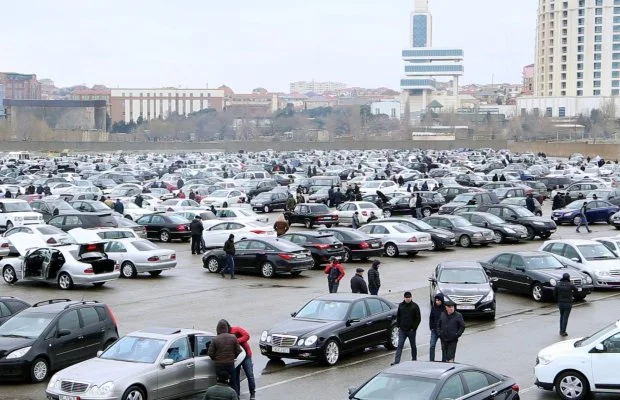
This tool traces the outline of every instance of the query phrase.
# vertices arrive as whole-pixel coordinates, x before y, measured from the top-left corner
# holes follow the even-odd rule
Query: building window
[[[577,50],[580,53],[584,51],[584,46],[582,45],[578,45]]]
[[[566,73],[562,73],[561,76],[561,80],[566,80]]]
[[[614,25],[613,28],[613,32],[616,32],[614,33],[620,32],[620,25]]]
[[[578,20],[578,24],[581,26],[584,25],[584,18],[579,18]]]
[[[545,117],[551,117],[552,115],[552,107],[547,107],[545,113]]]
[[[396,110],[397,109],[393,108],[391,110],[391,116],[392,118],[396,118]]]
[[[612,65],[612,69],[620,69],[620,62],[613,62]]]
[[[427,47],[427,15],[413,15],[413,37],[412,39],[413,47]]]
[[[596,40],[593,40],[597,43],[603,42],[602,41],[602,35],[595,35],[594,39]]]
[[[548,85],[548,89],[551,90],[553,89],[553,84],[550,82]]]
[[[577,81],[577,88],[582,88],[583,86],[583,81]]]
[[[620,78],[620,71],[612,71],[612,79],[616,79]]]
[[[611,96],[616,96],[620,95],[620,89],[612,89],[611,94],[613,95]]]
[[[620,88],[620,80],[613,80],[612,83],[612,87],[615,88]]]
[[[566,82],[561,82],[561,89],[566,89]]]
[[[613,9],[614,14],[620,14],[620,7],[614,7],[614,11]]]
[[[584,43],[584,36],[578,36],[578,43]]]
[[[601,68],[601,63],[599,62],[595,62],[594,64],[594,68],[595,70],[598,69],[600,70]]]
[[[577,61],[583,61],[584,57],[583,54],[578,54],[577,57]]]
[[[562,31],[562,35],[565,36],[567,35],[567,29],[563,29]]]
[[[567,57],[568,56],[564,55],[561,57],[561,60],[564,64],[567,60]]]
[[[566,116],[566,112],[565,107],[559,107],[558,112],[558,116],[560,117],[564,117]]]
[[[602,45],[600,44],[595,44],[594,49],[595,52],[600,52],[602,49]]]
[[[579,27],[578,29],[578,33],[579,35],[583,35],[584,33],[584,27]]]
[[[603,9],[601,8],[596,8],[595,11],[595,15],[599,16],[602,15],[603,11]]]
[[[600,96],[600,90],[596,89],[594,90],[593,91],[593,95],[596,96]]]
[[[596,80],[594,81],[593,82],[593,87],[598,88],[600,88],[601,84],[600,80]]]
[[[595,71],[593,74],[593,78],[596,79],[600,79],[601,77],[601,72],[599,71]]]
[[[577,79],[583,79],[583,72],[578,72],[577,75]]]
[[[584,9],[580,9],[579,11],[578,9],[578,15],[579,17],[583,17],[585,13],[585,10]]]
[[[600,61],[601,59],[601,54],[599,53],[595,53],[594,56],[594,60],[596,61]]]
[[[602,24],[602,17],[596,17],[595,20],[595,24],[599,25]],[[601,28],[601,33],[602,31],[602,26]]]
[[[596,6],[598,7],[602,7],[603,0],[596,0],[595,3]]]
[[[577,90],[576,94],[577,96],[581,96],[583,95],[583,91],[581,90]]]

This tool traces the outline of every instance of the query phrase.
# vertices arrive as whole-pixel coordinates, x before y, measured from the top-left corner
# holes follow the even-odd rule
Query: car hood
[[[564,273],[568,273],[572,279],[582,279],[585,277],[575,269],[566,267],[568,268],[561,268],[557,269],[553,268],[532,270],[535,272],[557,280],[561,279]]]
[[[562,209],[557,209],[552,212],[554,213],[579,213],[581,209],[560,208]]]
[[[539,358],[541,356],[558,355],[568,353],[575,350],[574,343],[581,339],[579,338],[577,339],[567,340],[555,343],[542,349],[538,354]]]
[[[0,358],[3,358],[11,352],[18,349],[25,347],[30,346],[34,343],[36,339],[28,338],[24,338],[18,337],[20,338],[6,337],[0,337]]]
[[[61,380],[68,380],[86,382],[97,385],[100,385],[109,381],[116,382],[141,376],[157,368],[154,364],[108,360],[95,357],[64,369],[57,373],[57,377]]]
[[[458,227],[454,230],[465,232],[475,233],[479,232],[484,234],[485,232],[489,231],[489,229],[475,226],[471,225],[473,226]]]
[[[480,284],[471,284],[449,283],[438,283],[437,287],[439,291],[445,295],[449,296],[453,295],[466,296],[487,295],[491,289],[490,284],[485,282]]]
[[[541,222],[547,224],[551,222],[552,222],[549,218],[536,216],[532,216],[528,217],[520,217],[520,221]]]
[[[322,330],[332,328],[343,322],[340,321],[328,321],[293,318],[274,325],[270,330],[270,334],[284,334],[297,336],[301,336],[313,333]]]

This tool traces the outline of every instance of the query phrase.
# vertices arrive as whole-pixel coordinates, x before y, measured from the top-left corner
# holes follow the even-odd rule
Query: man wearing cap
[[[413,301],[411,292],[408,291],[404,293],[404,300],[399,304],[397,312],[396,323],[399,329],[398,345],[396,350],[395,359],[391,366],[400,363],[402,352],[406,339],[409,339],[413,361],[417,360],[416,332],[421,320],[421,316],[419,306]]]
[[[359,212],[357,211],[355,211],[352,217],[352,228],[354,229],[358,229],[361,225],[359,219]]]
[[[438,324],[439,337],[440,337],[442,349],[442,362],[454,362],[458,340],[465,330],[465,325],[464,320],[461,314],[455,310],[455,303],[449,300],[444,302],[445,306],[446,312],[441,314]]]
[[[225,273],[230,271],[231,279],[236,279],[234,275],[235,275],[235,264],[234,259],[235,251],[234,234],[230,234],[229,237],[225,243],[223,249],[226,253],[227,263],[226,268],[220,271],[222,278],[225,278]]]
[[[345,275],[344,269],[340,263],[332,256],[329,261],[331,262],[325,267],[324,273],[327,274],[328,284],[329,293],[337,293],[340,282]]]
[[[381,262],[378,260],[374,260],[371,267],[368,272],[368,285],[369,291],[371,295],[377,295],[380,287],[381,286],[379,273],[378,268]]]
[[[568,336],[566,330],[568,321],[572,308],[573,298],[574,294],[577,290],[575,286],[571,281],[569,273],[564,273],[561,279],[557,283],[554,289],[557,300],[560,313],[560,336]]]
[[[201,254],[201,242],[202,234],[204,229],[200,215],[196,215],[194,219],[190,222],[191,244],[191,250],[192,254]]]
[[[356,268],[356,274],[352,277],[350,281],[352,293],[368,294],[368,288],[363,276],[364,268]]]

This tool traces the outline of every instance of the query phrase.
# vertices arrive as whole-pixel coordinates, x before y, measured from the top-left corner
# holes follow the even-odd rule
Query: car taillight
[[[314,247],[318,249],[324,250],[329,248],[331,246],[327,244],[312,244],[312,247]]]
[[[86,268],[88,269],[84,269],[83,273],[88,274],[93,274],[94,272],[95,271],[91,268]]]
[[[176,260],[176,254],[172,254],[171,256],[170,254],[170,259],[172,260]]]
[[[294,256],[289,254],[283,253],[279,254],[278,255],[278,256],[285,260],[290,260],[294,258]]]
[[[408,242],[417,242],[417,238],[415,237],[411,237],[411,238],[406,241]]]
[[[156,262],[160,260],[161,259],[157,256],[152,256],[147,259],[147,261],[152,262]]]
[[[362,215],[364,216],[368,216],[368,212],[366,211],[362,211]]]
[[[106,309],[107,310],[110,317],[114,326],[117,326],[117,322],[116,317],[114,313],[108,305],[105,305]]]
[[[2,243],[0,247],[4,248],[8,248],[9,247],[9,243],[7,242],[3,242],[5,243]]]
[[[114,270],[116,271],[120,271],[120,265],[117,261],[115,264],[115,266]]]
[[[184,225],[178,225],[176,228],[177,231],[182,231],[186,230],[186,226]]]
[[[370,245],[366,242],[364,241],[359,244],[359,247],[362,249],[366,249],[370,247]]]
[[[49,244],[54,244],[58,242],[52,237],[50,238],[46,241]]]
[[[513,391],[518,392],[519,392],[520,388],[518,384],[516,384],[516,383],[512,385],[511,388]]]
[[[267,232],[264,230],[256,229],[254,230],[249,231],[256,234],[264,234]]]

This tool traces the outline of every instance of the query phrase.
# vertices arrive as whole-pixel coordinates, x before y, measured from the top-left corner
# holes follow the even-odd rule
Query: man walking
[[[566,331],[568,321],[572,308],[573,298],[574,294],[577,290],[575,286],[571,281],[569,273],[564,273],[561,279],[556,285],[554,290],[557,298],[558,306],[560,313],[560,335],[564,337],[568,335]]]
[[[118,213],[122,215],[124,215],[124,206],[120,199],[118,198],[117,197],[116,201],[113,206],[113,210]]]
[[[235,391],[238,396],[240,392],[240,388],[236,386],[237,379],[236,374],[236,370],[234,364],[237,357],[241,354],[242,350],[235,335],[229,333],[230,326],[226,320],[222,319],[218,322],[216,329],[217,336],[212,339],[208,349],[208,355],[214,362],[216,375],[225,370],[230,375],[230,385]]]
[[[416,331],[421,321],[421,316],[419,307],[416,303],[412,301],[412,293],[408,291],[404,293],[404,300],[399,304],[397,312],[396,324],[399,329],[398,345],[396,350],[395,359],[391,365],[397,364],[400,362],[403,349],[406,339],[408,339],[411,347],[412,359],[413,361],[417,360]]]
[[[368,272],[368,285],[369,291],[371,295],[377,295],[381,285],[380,280],[380,275],[378,269],[381,262],[378,260],[374,260],[371,267]]]
[[[451,301],[445,301],[445,308],[446,312],[441,314],[438,325],[439,337],[441,341],[442,353],[442,362],[454,362],[458,340],[465,330],[465,325],[464,320],[461,314],[455,310],[455,303]]]
[[[418,219],[422,219],[422,198],[419,192],[414,195],[416,196],[415,201],[415,210],[416,218]]]
[[[229,239],[225,242],[223,250],[225,251],[227,260],[227,264],[225,269],[220,272],[222,278],[225,278],[225,273],[230,272],[231,279],[236,279],[234,275],[235,271],[235,264],[234,260],[235,250],[234,235],[230,234]]]
[[[190,222],[191,244],[191,250],[192,254],[201,254],[201,244],[202,234],[204,229],[200,215],[196,215],[194,219]]]
[[[576,229],[576,232],[579,233],[580,231],[580,227],[585,225],[586,228],[589,234],[591,231],[589,227],[586,215],[587,202],[585,201],[584,201],[581,208],[580,209],[580,220],[579,224]]]
[[[359,212],[357,211],[355,211],[352,218],[352,228],[354,229],[358,229],[361,225],[359,219]]]
[[[222,369],[217,375],[216,379],[217,379],[216,385],[209,387],[205,393],[203,400],[238,400],[239,398],[235,390],[230,387],[230,376],[228,372]]]
[[[356,274],[352,277],[350,281],[351,289],[352,293],[368,294],[368,288],[363,276],[364,268],[356,268]]]
[[[253,370],[252,353],[249,343],[250,335],[246,330],[239,326],[231,326],[229,332],[237,337],[238,342],[245,352],[246,356],[239,367],[237,367],[236,374],[236,380],[237,378],[236,387],[240,387],[240,370],[243,369],[247,379],[250,395],[250,400],[255,400],[255,382]]]
[[[431,333],[430,339],[429,354],[429,361],[435,361],[435,354],[436,344],[439,338],[438,324],[441,316],[444,311],[444,297],[442,293],[439,293],[434,296],[434,301],[430,311],[429,322],[429,326]]]
[[[530,212],[534,213],[535,209],[535,205],[533,195],[532,193],[529,193],[526,198],[525,205],[526,203],[526,207]]]
[[[327,276],[329,293],[337,293],[340,282],[345,275],[344,269],[341,264],[337,261],[335,257],[331,257],[330,262],[325,269],[324,272]]]

